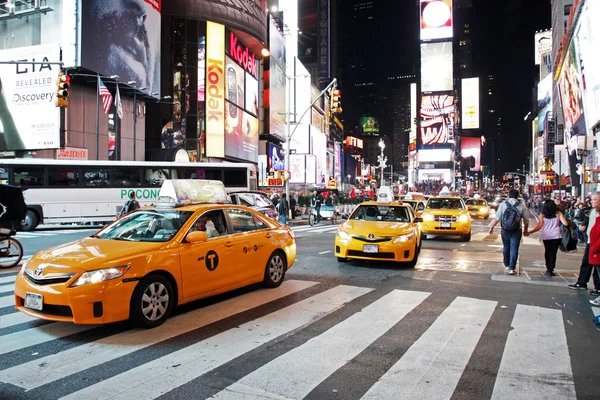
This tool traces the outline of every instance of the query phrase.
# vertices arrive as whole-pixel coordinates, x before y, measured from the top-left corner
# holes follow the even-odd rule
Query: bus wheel
[[[37,215],[34,211],[30,210],[28,210],[25,218],[21,223],[21,230],[24,231],[32,231],[37,227],[39,223]]]

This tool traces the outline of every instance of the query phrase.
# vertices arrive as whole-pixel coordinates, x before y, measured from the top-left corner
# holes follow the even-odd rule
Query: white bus
[[[89,222],[109,222],[114,220],[128,198],[130,192],[134,191],[141,206],[156,202],[162,182],[166,179],[200,179],[221,180],[229,191],[251,190],[257,188],[255,164],[233,163],[196,163],[162,162],[94,161],[70,161],[47,159],[0,159],[0,182],[22,187],[28,210],[26,218],[20,229],[29,231],[35,229],[38,224],[76,223]]]

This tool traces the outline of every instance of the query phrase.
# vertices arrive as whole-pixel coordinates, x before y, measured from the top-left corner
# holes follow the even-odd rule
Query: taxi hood
[[[115,266],[115,262],[125,262],[134,257],[143,256],[145,253],[157,250],[167,244],[163,242],[141,242],[125,241],[101,239],[89,237],[58,246],[39,252],[30,259],[28,263],[28,268],[33,269],[42,264],[58,266],[62,269],[67,269],[85,271],[97,269],[106,267]]]
[[[340,226],[340,229],[345,231],[350,234],[355,234],[366,235],[371,234],[393,236],[408,233],[412,228],[411,223],[401,222],[368,221],[364,220],[349,220]]]

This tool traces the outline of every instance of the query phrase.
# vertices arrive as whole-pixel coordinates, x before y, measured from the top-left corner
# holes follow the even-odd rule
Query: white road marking
[[[457,297],[429,328],[410,348],[397,363],[388,370],[370,389],[363,397],[364,400],[413,398],[419,392],[419,398],[428,399],[450,399],[475,348],[483,332],[495,309],[497,302],[460,297]]]
[[[151,330],[141,330],[137,329],[111,336],[58,353],[4,370],[0,372],[0,381],[13,384],[29,390],[112,360],[201,327],[270,302],[313,286],[318,282],[289,280],[284,282],[278,289],[261,290],[237,297],[174,317],[161,326]]]
[[[0,342],[0,355],[17,350],[36,345],[88,330],[97,327],[97,325],[77,325],[70,323],[57,322],[45,325],[35,328],[17,332],[3,336]],[[22,315],[26,314],[18,313]]]
[[[235,400],[239,399],[276,398],[302,399],[328,377],[355,357],[377,339],[384,334],[427,298],[431,293],[394,290],[332,328],[295,349],[286,353],[231,385],[212,398],[217,400],[228,399]],[[368,327],[368,329],[357,329],[357,327]]]
[[[0,308],[6,307],[10,307],[15,306],[15,303],[14,294],[10,294],[8,295],[7,295],[0,297]]]
[[[557,310],[518,304],[512,322],[512,329],[509,333],[491,399],[533,400],[538,399],[576,399],[571,363],[562,314],[562,310]]]
[[[1,277],[0,278],[0,285],[5,284],[11,283],[15,284],[14,283],[16,279],[16,275],[11,275],[13,276]]]
[[[321,255],[331,253],[331,251],[324,251],[317,254]]]
[[[64,399],[84,399],[88,400],[108,398],[130,400],[154,399],[270,341],[318,320],[335,311],[347,303],[373,290],[374,289],[348,286],[338,286],[267,315],[145,364],[64,397]],[[356,332],[355,326],[352,333]]]
[[[19,312],[15,312],[7,315],[2,316],[0,319],[0,328],[6,328],[23,323],[32,321],[37,320],[37,318],[29,316],[23,313]],[[4,344],[4,338],[7,336],[2,336],[2,340],[0,344]]]

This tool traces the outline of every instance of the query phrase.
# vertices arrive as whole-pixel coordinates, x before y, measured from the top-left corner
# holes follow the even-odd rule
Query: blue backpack
[[[514,232],[520,229],[521,225],[521,220],[522,216],[517,209],[516,205],[512,205],[508,200],[505,203],[506,207],[502,215],[501,223],[502,229],[508,232]]]

